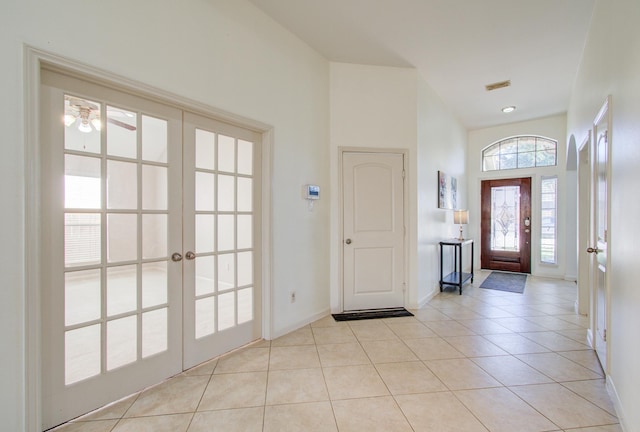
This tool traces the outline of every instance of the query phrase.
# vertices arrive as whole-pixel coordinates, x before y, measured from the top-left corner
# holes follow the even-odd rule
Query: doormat
[[[340,313],[336,314],[332,314],[333,318],[337,321],[364,320],[368,319],[389,318],[398,317],[415,316],[404,308],[387,308],[385,309],[380,309],[362,310]]]
[[[523,293],[525,286],[527,275],[518,273],[493,272],[481,283],[480,288],[496,290],[517,293]]]

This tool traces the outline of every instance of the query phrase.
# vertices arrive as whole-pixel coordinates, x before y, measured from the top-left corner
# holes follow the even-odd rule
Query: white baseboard
[[[577,276],[575,275],[565,275],[564,278],[564,280],[574,282],[578,281],[577,280]]]
[[[330,309],[326,309],[326,310],[319,312],[293,324],[287,326],[281,329],[275,330],[272,334],[272,339],[278,338],[307,325],[320,319],[330,314]]]
[[[430,300],[438,294],[438,290],[437,289],[433,289],[432,291],[423,297],[418,301],[418,306],[417,308],[419,309],[426,305]]]
[[[612,378],[608,375],[606,378],[606,383],[607,391],[612,401],[621,427],[624,432],[638,432],[638,429],[632,429],[630,424],[627,423],[626,416]]]

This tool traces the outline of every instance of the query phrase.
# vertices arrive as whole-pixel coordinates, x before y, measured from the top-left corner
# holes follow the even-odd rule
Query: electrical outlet
[[[295,292],[291,292],[290,297],[290,302],[293,303],[296,301],[296,294]]]

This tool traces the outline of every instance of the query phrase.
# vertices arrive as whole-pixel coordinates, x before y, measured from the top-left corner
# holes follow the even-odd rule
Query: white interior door
[[[181,111],[172,108],[44,70],[41,88],[41,133],[42,169],[41,173],[42,223],[42,389],[43,427],[48,428],[182,371],[182,326],[181,265],[170,260],[170,251],[181,250]]]
[[[259,134],[232,125],[189,113],[184,115],[184,247],[186,251],[184,296],[185,314],[185,369],[261,337],[261,293],[260,282],[261,268],[260,223],[261,219],[260,158]]]
[[[594,121],[593,155],[592,159],[593,169],[593,204],[591,240],[593,245],[587,251],[592,254],[591,267],[592,271],[591,275],[594,288],[593,307],[594,316],[593,325],[595,329],[593,333],[595,349],[603,368],[607,373],[607,351],[609,299],[609,280],[607,272],[608,267],[609,199],[609,156],[610,152],[609,105],[607,101]]]
[[[44,430],[158,382],[199,363],[261,337],[260,134],[184,112],[182,110],[44,69],[41,80],[41,190],[42,360],[42,409]]]
[[[343,310],[355,310],[400,307],[404,306],[405,275],[404,218],[404,155],[388,153],[366,153],[344,152],[343,157],[343,305]]]

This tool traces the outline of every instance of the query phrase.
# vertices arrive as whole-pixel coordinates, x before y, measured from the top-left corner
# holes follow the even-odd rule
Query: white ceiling
[[[331,61],[339,62],[415,68],[468,129],[472,129],[557,114],[567,111],[571,90],[580,61],[595,0],[249,0]],[[510,79],[511,87],[487,92],[484,85]],[[509,115],[501,113],[501,107],[514,104],[518,109]]]

